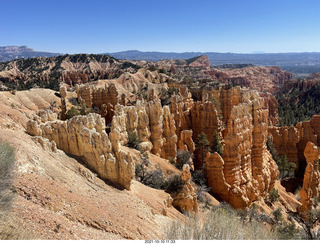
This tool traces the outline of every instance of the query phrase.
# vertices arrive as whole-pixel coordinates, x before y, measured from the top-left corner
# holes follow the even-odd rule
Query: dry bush
[[[213,209],[206,215],[204,219],[200,219],[197,215],[192,215],[186,216],[185,224],[177,221],[173,222],[166,230],[167,235],[166,239],[185,240],[215,240],[213,239],[222,240],[245,240],[278,239],[277,234],[269,230],[261,223],[254,220],[251,222],[243,222],[234,210],[230,208],[220,207],[220,208]]]
[[[4,143],[0,141],[0,240],[19,240],[34,239],[33,235],[26,229],[21,226],[18,221],[10,212],[11,205],[14,198],[14,196],[10,188],[13,174],[13,168],[15,160],[15,155],[14,150],[8,143]]]
[[[12,175],[12,172],[15,159],[14,150],[8,143],[2,143],[0,140],[0,209],[2,210],[6,210],[10,208],[11,207],[12,199],[13,199],[12,195],[10,191]]]

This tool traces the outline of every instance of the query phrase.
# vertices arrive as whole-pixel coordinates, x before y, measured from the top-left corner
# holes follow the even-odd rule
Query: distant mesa
[[[4,47],[0,47],[0,62],[4,62],[9,61],[15,59],[25,58],[40,57],[52,57],[57,56],[62,54],[58,53],[52,53],[48,52],[36,51],[34,49],[30,48],[27,46],[2,46]]]

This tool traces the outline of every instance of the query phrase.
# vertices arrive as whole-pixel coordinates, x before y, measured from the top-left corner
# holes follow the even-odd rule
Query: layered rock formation
[[[284,153],[287,157],[289,162],[292,162],[296,164],[296,171],[300,170],[299,169],[298,153],[297,146],[297,145],[300,139],[299,133],[297,128],[296,128],[292,126],[288,128],[286,127],[269,127],[269,132],[272,136],[272,140],[275,147],[280,156],[284,155]]]
[[[298,123],[295,127],[269,127],[269,134],[272,136],[274,145],[280,156],[286,154],[290,162],[294,162],[297,166],[296,171],[297,174],[302,177],[304,170],[306,166],[306,159],[304,153],[306,146],[309,141],[313,143],[318,146],[320,146],[320,115],[314,115],[310,121],[306,121]]]
[[[196,60],[190,63],[189,66],[194,67],[210,68],[210,65],[209,60],[207,55],[203,55],[201,56],[196,58]]]
[[[221,158],[217,153],[213,154],[208,153],[206,160],[206,175],[208,180],[208,184],[211,189],[212,193],[222,200],[226,201],[236,208],[244,208],[260,196],[265,196],[273,187],[279,173],[276,165],[266,147],[268,119],[268,111],[263,108],[265,101],[254,92],[250,92],[242,95],[243,102],[231,107],[231,112],[228,116],[227,122],[223,137],[224,141],[224,152]],[[227,107],[226,114],[229,114],[229,107]],[[236,103],[241,100],[238,99]]]
[[[105,117],[107,123],[110,123],[114,114],[114,109],[115,105],[119,102],[118,93],[114,83],[110,83],[109,85],[105,85],[105,87],[103,88],[97,88],[94,86],[81,85],[76,87],[77,92],[78,100],[82,99],[84,100],[87,107],[90,108],[97,107],[104,111]],[[105,107],[101,108],[103,104]]]
[[[190,166],[188,164],[184,164],[186,165],[183,165],[183,169],[181,174],[181,178],[183,183],[182,189],[173,197],[173,201],[172,205],[176,207],[178,209],[183,212],[188,212],[193,211],[197,212],[198,211],[198,207],[196,191],[196,187],[194,183],[191,180]]]
[[[30,120],[27,124],[27,132],[34,136],[41,136],[55,142],[58,148],[65,152],[82,158],[89,168],[93,169],[102,179],[109,181],[122,188],[130,189],[130,183],[134,176],[134,161],[130,154],[123,151],[120,145],[119,135],[120,134],[115,127],[112,135],[108,136],[104,130],[105,128],[105,122],[98,114],[90,114],[87,116],[78,116],[66,121],[50,121],[43,123],[39,123],[35,120]]]
[[[233,69],[212,69],[204,72],[212,77],[210,78],[218,79],[225,83],[229,83],[233,85],[238,85],[244,87],[249,87],[262,92],[275,92],[280,88],[282,84],[286,83],[291,80],[293,76],[290,72],[284,71],[279,67],[275,66],[271,67],[265,67],[252,66],[248,67]]]
[[[59,91],[61,98],[61,120],[66,120],[67,118],[67,108],[66,103],[67,91],[66,87],[62,86],[61,86],[59,90]]]
[[[300,206],[299,211],[303,212],[307,211],[311,209],[313,204],[313,197],[318,198],[316,199],[320,200],[320,178],[319,165],[320,153],[320,149],[311,142],[309,141],[306,146],[304,152],[305,157],[307,162],[307,164],[304,175],[303,185],[300,191],[299,191],[301,199],[302,206]]]
[[[174,118],[170,111],[169,106],[164,106],[163,109],[163,136],[164,140],[163,145],[161,152],[161,157],[167,159],[176,157],[177,149],[177,141],[176,128]]]
[[[47,83],[53,80],[67,83],[68,85],[73,86],[77,84],[81,84],[100,79],[109,79],[119,77],[122,73],[127,71],[132,72],[136,72],[138,68],[134,65],[124,65],[125,62],[122,62],[107,55],[99,55],[77,54],[75,55],[68,55],[46,58],[38,58],[14,60],[0,66],[0,80],[6,82],[26,83],[38,80]]]

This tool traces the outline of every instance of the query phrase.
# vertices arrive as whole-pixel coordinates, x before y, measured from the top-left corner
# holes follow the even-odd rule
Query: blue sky
[[[20,0],[0,0],[1,11],[0,18],[0,46],[15,45],[27,45],[35,50],[66,53],[93,53],[112,52],[129,50],[181,52],[198,51],[248,53],[257,51],[272,52],[320,52],[320,0],[193,0],[163,0],[159,1],[135,0],[130,1],[110,0],[90,0],[86,1],[60,0],[24,1]]]

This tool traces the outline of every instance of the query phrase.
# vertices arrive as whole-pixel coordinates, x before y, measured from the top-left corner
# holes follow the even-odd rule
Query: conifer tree
[[[220,155],[222,156],[223,152],[223,148],[221,143],[220,142],[220,141],[217,131],[215,131],[213,139],[212,148],[211,146],[211,151],[212,153],[216,152]]]
[[[202,131],[197,137],[195,144],[196,144],[196,148],[200,150],[201,154],[201,160],[203,166],[204,164],[204,160],[205,156],[209,149],[210,142],[209,142],[205,133],[203,132]]]

